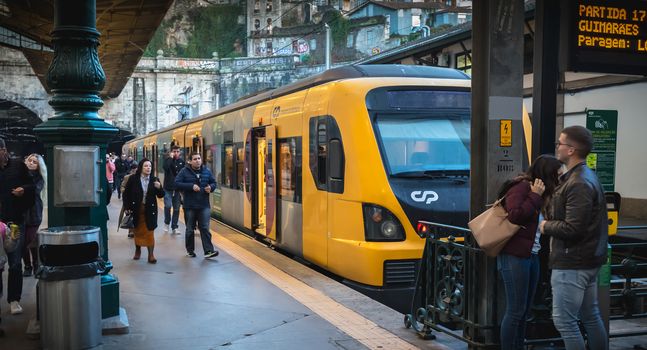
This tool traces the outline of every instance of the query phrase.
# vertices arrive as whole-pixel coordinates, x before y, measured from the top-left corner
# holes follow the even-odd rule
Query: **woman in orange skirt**
[[[156,198],[164,198],[164,191],[158,178],[151,175],[152,169],[152,164],[150,160],[146,159],[142,159],[139,163],[138,171],[132,175],[127,184],[123,196],[123,201],[125,210],[133,215],[135,250],[134,260],[140,259],[142,245],[148,248],[148,263],[156,263],[157,261],[154,255],[154,231],[157,226],[158,209]]]

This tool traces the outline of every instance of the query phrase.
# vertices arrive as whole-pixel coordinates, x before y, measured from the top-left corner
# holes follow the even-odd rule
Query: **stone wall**
[[[324,65],[306,66],[296,66],[299,57],[291,56],[278,56],[266,58],[201,59],[145,58],[141,60],[128,83],[118,98],[105,101],[105,105],[101,112],[102,117],[119,127],[130,130],[138,136],[168,126],[182,119],[182,112],[186,118],[192,118],[228,105],[258,91],[282,86],[318,73],[324,70]]]
[[[19,51],[3,47],[0,47],[0,99],[12,101],[22,105],[31,110],[42,120],[46,120],[54,114],[54,111],[48,103],[50,97],[40,82],[38,78],[23,54]]]
[[[99,115],[109,123],[132,132],[136,135],[143,135],[175,123],[184,117],[189,118],[195,117],[235,102],[244,97],[262,90],[279,87],[324,71],[324,65],[307,66],[298,64],[298,56],[289,55],[264,58],[192,59],[168,58],[163,57],[142,59],[119,96],[111,99],[106,98]],[[10,100],[23,105],[34,112],[43,120],[53,115],[53,110],[48,103],[50,97],[37,78],[21,52],[5,48],[0,48],[0,68],[4,72],[0,76],[0,99]]]

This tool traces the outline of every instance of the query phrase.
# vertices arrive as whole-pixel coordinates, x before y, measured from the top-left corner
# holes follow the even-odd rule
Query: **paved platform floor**
[[[197,258],[186,257],[184,247],[184,235],[173,235],[163,232],[162,224],[156,231],[156,256],[159,262],[154,265],[146,262],[145,248],[140,261],[131,260],[134,250],[133,241],[127,238],[125,230],[116,231],[116,219],[121,202],[115,196],[109,208],[109,255],[115,267],[113,271],[120,281],[121,307],[125,308],[130,324],[129,334],[103,336],[103,349],[309,349],[466,349],[466,344],[441,333],[436,341],[422,341],[410,330],[404,328],[402,322],[403,315],[339,283],[220,224],[212,223],[214,242],[220,250],[220,256],[207,260],[202,258],[200,240],[196,235]],[[25,333],[29,320],[35,318],[35,278],[25,277],[22,304],[25,312],[21,315],[10,315],[6,300],[0,300],[4,328],[7,334],[5,338],[0,338],[0,349],[40,349],[40,340],[30,339]],[[635,345],[647,345],[647,336],[612,340],[611,349],[631,349]]]

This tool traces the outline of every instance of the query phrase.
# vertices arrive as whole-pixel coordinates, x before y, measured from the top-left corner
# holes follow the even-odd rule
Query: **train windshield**
[[[430,93],[440,93],[445,101],[440,105],[425,109],[413,108],[409,111],[401,107],[392,113],[378,113],[374,118],[378,140],[381,145],[382,156],[387,167],[388,172],[391,176],[414,177],[427,177],[451,175],[459,175],[468,176],[470,164],[469,144],[470,126],[470,111],[469,92],[445,92],[433,91]],[[406,104],[410,107],[420,101],[414,96],[409,96]],[[426,99],[434,96],[426,94]]]

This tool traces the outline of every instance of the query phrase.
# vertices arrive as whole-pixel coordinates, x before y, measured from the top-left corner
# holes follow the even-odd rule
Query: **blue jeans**
[[[209,252],[214,251],[214,247],[211,241],[211,235],[209,230],[210,214],[210,208],[202,208],[198,209],[190,208],[184,208],[184,215],[186,227],[185,238],[185,244],[187,252],[194,252],[195,248],[194,230],[197,222],[200,233],[203,249],[205,254]]]
[[[585,329],[588,338],[589,350],[608,350],[608,336],[600,315],[597,292],[597,277],[599,268],[581,270],[553,270],[551,277],[553,300],[553,320],[564,341],[566,350],[585,349],[584,340],[577,320],[580,319]]]
[[[121,185],[125,176],[125,174],[115,174],[114,177],[114,185],[113,190],[116,190],[118,195],[118,198],[121,198]]]
[[[497,258],[497,267],[503,279],[506,298],[506,308],[501,325],[500,334],[501,349],[523,349],[523,345],[525,340],[526,322],[527,316],[533,300],[535,291],[538,283],[540,267],[539,258],[537,254],[533,254],[528,258],[522,258],[506,254],[500,254]]]
[[[23,284],[22,267],[22,248],[24,243],[25,229],[25,225],[20,225],[21,235],[15,250],[11,253],[7,253],[8,261],[8,276],[7,283],[8,281],[7,302],[10,303],[13,301],[20,301],[21,297]],[[3,290],[3,285],[1,273],[0,274],[0,296]]]
[[[171,229],[178,229],[178,224],[180,204],[180,192],[176,190],[169,190],[165,192],[164,201],[164,223],[167,225],[171,224]],[[171,208],[173,209],[172,221],[171,218]]]

